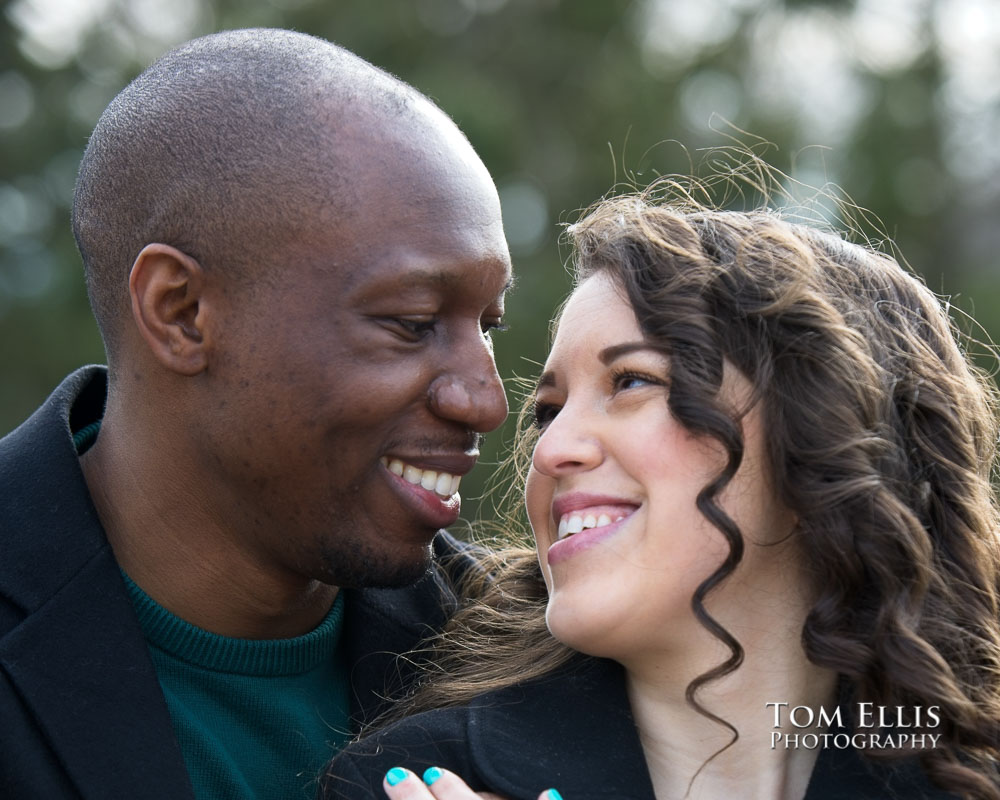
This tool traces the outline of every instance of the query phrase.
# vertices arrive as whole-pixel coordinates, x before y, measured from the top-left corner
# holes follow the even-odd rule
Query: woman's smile
[[[632,310],[611,278],[599,273],[579,285],[564,309],[534,400],[539,433],[526,486],[527,511],[535,534],[538,556],[549,590],[547,621],[555,637],[584,652],[629,661],[638,653],[690,651],[692,638],[704,639],[704,631],[691,609],[691,596],[729,554],[726,538],[699,510],[698,496],[726,467],[726,456],[719,442],[692,434],[669,412],[670,359],[647,342]],[[743,418],[746,451],[743,466],[717,499],[751,542],[768,542],[788,533],[792,524],[767,482],[758,414],[748,411]],[[779,560],[772,554],[748,556],[741,569],[749,583],[776,581]],[[727,591],[715,594],[714,608],[734,625],[753,612],[744,582],[742,598],[730,598]],[[728,369],[719,396],[736,410],[747,404],[747,381],[734,369]]]

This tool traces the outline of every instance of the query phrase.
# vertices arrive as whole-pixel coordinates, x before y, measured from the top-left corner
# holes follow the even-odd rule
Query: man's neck
[[[173,454],[157,451],[155,460],[136,443],[148,440],[143,431],[130,431],[118,421],[110,404],[96,442],[80,458],[83,474],[114,553],[121,568],[156,602],[195,626],[225,636],[255,639],[292,637],[309,632],[325,618],[337,594],[337,588],[263,564],[235,530],[229,530],[204,504],[211,493],[190,480],[191,471],[174,468]]]

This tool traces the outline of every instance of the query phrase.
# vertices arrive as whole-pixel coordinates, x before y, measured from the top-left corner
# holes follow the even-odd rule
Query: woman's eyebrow
[[[631,353],[641,351],[647,351],[663,356],[663,352],[647,342],[640,340],[638,341],[621,343],[609,346],[599,351],[597,356],[601,363],[607,366],[622,357]],[[534,390],[555,386],[557,382],[554,370],[548,370],[540,374]]]
[[[537,382],[535,387],[535,391],[542,388],[546,388],[554,386],[556,383],[555,373],[550,370],[542,373]]]
[[[618,359],[633,352],[648,350],[662,356],[660,351],[647,342],[641,341],[619,343],[602,349],[598,354],[598,359],[606,366]]]

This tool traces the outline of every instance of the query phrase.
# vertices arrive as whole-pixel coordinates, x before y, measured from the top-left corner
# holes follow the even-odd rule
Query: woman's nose
[[[603,448],[593,415],[579,410],[568,402],[545,427],[535,446],[532,459],[533,466],[538,471],[551,477],[592,469],[602,462],[604,455]]]

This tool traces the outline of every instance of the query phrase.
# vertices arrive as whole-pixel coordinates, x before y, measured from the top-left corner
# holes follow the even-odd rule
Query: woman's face
[[[693,635],[703,639],[704,632],[691,611],[691,598],[698,585],[719,566],[729,552],[723,535],[696,510],[696,495],[725,465],[724,449],[714,439],[693,437],[668,411],[669,361],[646,345],[633,312],[609,277],[599,273],[582,283],[566,305],[537,393],[537,411],[541,428],[526,488],[527,509],[536,539],[538,556],[549,591],[548,625],[556,637],[580,651],[621,660],[691,646]],[[746,444],[743,465],[721,497],[721,504],[740,527],[748,548],[738,572],[709,597],[708,610],[734,633],[779,596],[790,583],[785,547],[754,547],[784,540],[794,527],[794,517],[775,500],[766,477],[758,416],[754,408],[742,418]],[[750,384],[728,364],[721,397],[736,410],[746,405]]]

